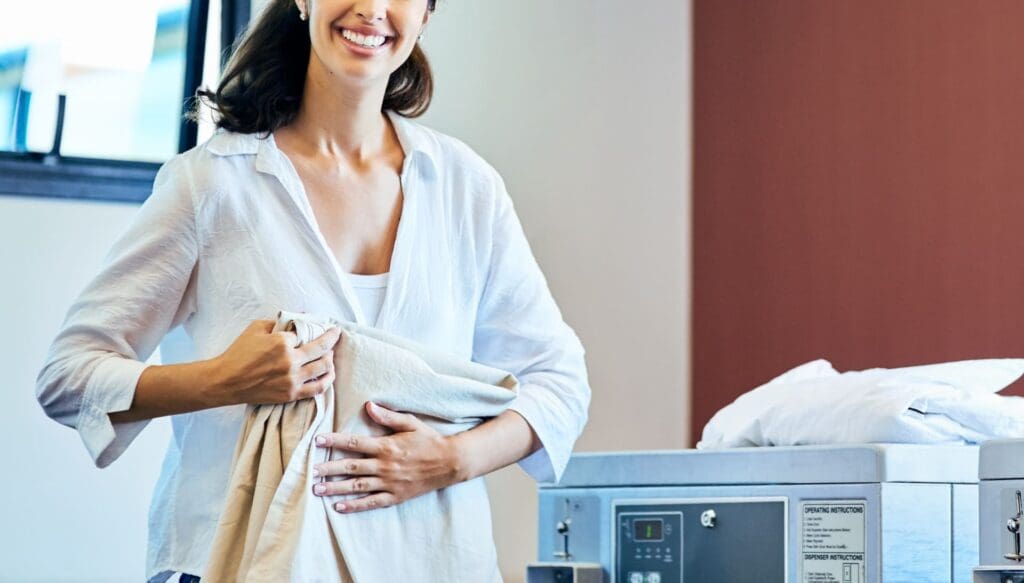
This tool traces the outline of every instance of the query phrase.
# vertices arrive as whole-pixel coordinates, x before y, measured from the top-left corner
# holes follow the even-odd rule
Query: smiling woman
[[[384,57],[386,62],[360,66],[376,66],[388,70],[389,75],[382,109],[395,111],[407,117],[419,117],[429,106],[433,90],[433,80],[427,57],[416,41],[424,24],[436,5],[436,0],[425,0],[427,13],[417,22],[409,22],[409,8],[424,2],[395,2],[389,11],[390,29],[384,30],[366,25],[356,25],[347,30],[331,18],[330,11],[335,1],[317,0],[300,5],[292,0],[271,0],[244,38],[227,64],[222,80],[215,91],[201,90],[197,94],[220,116],[219,127],[243,133],[272,132],[291,123],[298,115],[308,68],[310,72],[335,60],[331,47],[341,41],[353,54],[370,58]],[[384,36],[385,41],[375,46],[366,40]],[[389,67],[396,61],[400,63],[392,73]],[[398,23],[403,23],[404,30],[397,30]],[[388,59],[384,49],[393,53]],[[394,16],[401,12],[402,20]],[[198,120],[198,110],[192,116]]]
[[[160,171],[152,194],[109,253],[105,265],[72,306],[37,379],[37,398],[51,417],[78,430],[98,467],[107,466],[121,455],[151,418],[174,415],[174,434],[150,508],[149,579],[161,583],[176,574],[203,574],[222,515],[235,462],[236,442],[252,412],[331,394],[344,402],[361,399],[343,388],[352,370],[334,370],[338,328],[298,344],[296,334],[274,327],[281,311],[309,313],[380,330],[467,364],[485,365],[519,379],[519,392],[508,408],[468,430],[447,436],[415,415],[368,402],[351,402],[374,431],[355,440],[345,426],[327,425],[321,434],[302,434],[318,461],[296,490],[317,498],[326,517],[287,517],[294,539],[319,543],[317,581],[375,581],[443,580],[489,581],[500,580],[483,476],[516,462],[538,481],[558,481],[586,419],[590,395],[582,343],[563,319],[527,241],[501,175],[463,142],[409,120],[429,106],[432,88],[430,69],[417,41],[435,6],[426,0],[272,0],[240,43],[216,91],[199,95],[212,106],[218,130],[211,139],[171,159]],[[367,537],[347,537],[334,549],[323,518],[354,524],[381,535],[416,523],[426,533],[449,532],[440,552],[426,543],[430,533],[381,561]],[[143,364],[165,334],[180,324],[191,338],[198,361],[166,365]],[[252,581],[312,580],[284,556],[281,566]],[[381,372],[380,380],[412,391],[398,367]],[[361,276],[381,276],[383,291],[356,285]],[[443,512],[420,513],[424,501],[444,498]],[[428,397],[451,406],[451,391],[437,390]],[[278,459],[290,459],[297,446],[274,451]],[[388,528],[387,516],[410,517]]]

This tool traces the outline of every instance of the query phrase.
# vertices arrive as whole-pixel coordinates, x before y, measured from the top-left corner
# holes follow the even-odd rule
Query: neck
[[[295,133],[318,154],[346,160],[358,164],[375,157],[385,148],[388,123],[382,111],[382,105],[387,85],[387,79],[382,83],[363,86],[346,83],[328,71],[311,51],[311,58],[304,86],[303,96],[298,115],[291,126]]]

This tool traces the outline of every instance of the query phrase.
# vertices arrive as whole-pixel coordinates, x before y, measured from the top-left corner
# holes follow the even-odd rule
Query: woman
[[[363,512],[452,486],[517,462],[539,481],[557,480],[585,421],[590,396],[581,344],[561,316],[534,259],[499,175],[463,143],[408,120],[426,110],[431,94],[431,72],[417,42],[434,9],[434,0],[271,0],[235,51],[217,91],[201,93],[216,112],[219,130],[209,141],[171,159],[160,170],[151,196],[110,251],[103,268],[72,305],[38,379],[37,396],[49,416],[78,430],[97,465],[103,468],[119,456],[150,419],[171,414],[174,433],[151,506],[147,578],[162,582],[177,572],[188,582],[202,571],[221,508],[233,451],[247,403],[281,403],[307,398],[332,386],[334,331],[295,349],[286,334],[270,332],[277,310],[305,311],[372,325],[518,375],[522,392],[509,411],[463,434],[444,438],[413,417],[367,404],[367,414],[394,434],[353,441],[342,435],[323,435],[318,444],[366,454],[355,469],[323,464],[320,475],[351,475],[314,495],[364,493],[336,512]],[[181,323],[192,338],[200,361],[163,366],[143,364],[167,331]],[[493,558],[489,515],[478,517]]]

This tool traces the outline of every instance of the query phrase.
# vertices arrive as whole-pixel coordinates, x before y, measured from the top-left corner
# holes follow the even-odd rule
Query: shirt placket
[[[400,175],[400,181],[403,199],[402,210],[392,254],[387,286],[385,290],[376,322],[369,324],[384,330],[389,329],[391,315],[394,309],[394,303],[402,297],[408,272],[407,265],[411,244],[410,238],[417,230],[415,223],[418,219],[415,207],[417,203],[415,192],[418,187],[417,180],[418,176],[412,153],[407,151]]]
[[[318,227],[303,186],[294,168],[284,155],[265,140],[261,142],[257,163],[257,169],[267,172],[276,178],[288,195],[292,208],[300,222],[304,225],[303,231],[310,245],[315,249],[321,264],[329,273],[328,277],[343,309],[348,311],[349,318],[359,324],[366,325],[366,320],[351,283],[341,269]]]

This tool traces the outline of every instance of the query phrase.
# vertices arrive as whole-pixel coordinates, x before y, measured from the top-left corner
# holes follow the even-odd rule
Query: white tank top
[[[347,274],[353,287],[361,308],[366,318],[367,325],[375,327],[383,302],[388,280],[389,273],[371,275]]]

